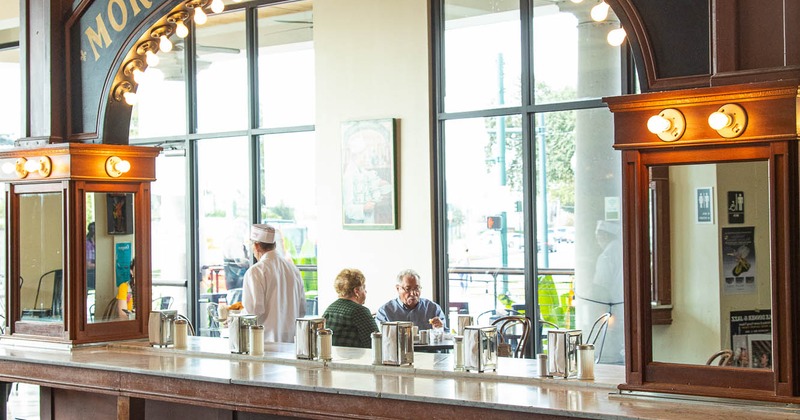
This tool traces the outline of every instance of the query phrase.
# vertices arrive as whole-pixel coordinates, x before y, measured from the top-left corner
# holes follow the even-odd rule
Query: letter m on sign
[[[94,56],[94,60],[97,61],[100,55],[98,52],[97,47],[104,48],[108,47],[112,42],[104,22],[101,15],[99,13],[95,20],[97,27],[96,32],[92,27],[85,29],[85,34],[91,46]]]

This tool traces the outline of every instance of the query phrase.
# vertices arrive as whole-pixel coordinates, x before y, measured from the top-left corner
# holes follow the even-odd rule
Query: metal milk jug
[[[396,321],[381,323],[382,337],[382,363],[385,365],[412,365],[414,361],[413,336],[413,323],[408,321]]]
[[[228,326],[229,324],[229,342],[231,354],[232,353],[244,354],[248,352],[249,344],[249,327],[252,326],[257,325],[257,315],[246,315],[235,313],[229,313]]]
[[[317,330],[325,329],[325,319],[321,317],[304,317],[300,318],[296,318],[296,332],[295,336],[296,352],[297,359],[315,359],[319,357],[319,349],[317,345]]]
[[[151,312],[148,321],[148,329],[149,341],[151,345],[163,347],[174,344],[175,331],[174,324],[177,317],[177,310],[156,310]]]
[[[497,363],[497,351],[498,343],[497,330],[495,326],[466,326],[464,329],[464,366],[465,370],[483,372],[490,369],[496,371]]]

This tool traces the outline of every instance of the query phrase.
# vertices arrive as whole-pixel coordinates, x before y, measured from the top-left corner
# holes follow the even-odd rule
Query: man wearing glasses
[[[428,299],[420,297],[421,289],[419,285],[419,274],[412,269],[402,270],[398,275],[396,287],[399,297],[391,300],[380,307],[377,312],[376,318],[380,323],[392,321],[410,321],[421,330],[445,327],[442,320],[446,319],[444,313],[438,304]]]

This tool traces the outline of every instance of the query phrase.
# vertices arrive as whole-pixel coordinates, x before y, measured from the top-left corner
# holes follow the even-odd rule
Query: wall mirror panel
[[[654,278],[654,282],[668,280],[670,284],[668,298],[671,304],[671,322],[664,324],[652,323],[652,361],[657,362],[755,369],[772,369],[772,325],[770,231],[770,182],[769,162],[763,161],[651,166],[648,173],[669,181],[663,184],[669,191],[653,190],[651,181],[650,213],[651,248],[655,251],[669,252],[669,279]],[[651,287],[651,321],[658,318],[654,313],[665,296],[652,296],[657,287]],[[670,230],[666,239],[653,234],[660,229]],[[659,209],[669,212],[666,218],[653,217]],[[651,255],[651,267],[657,259]],[[664,222],[669,226],[653,226]]]
[[[84,197],[86,210],[84,230],[86,234],[86,245],[85,249],[87,322],[93,323],[136,320],[135,279],[133,265],[135,258],[135,193],[86,192]]]
[[[60,323],[64,321],[63,300],[64,283],[63,266],[64,261],[63,214],[63,196],[61,192],[37,192],[18,195],[19,209],[19,233],[20,237],[19,258],[19,310],[18,319],[22,321]]]

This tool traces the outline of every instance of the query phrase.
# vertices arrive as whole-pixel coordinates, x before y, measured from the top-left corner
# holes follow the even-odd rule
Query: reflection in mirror
[[[85,226],[86,232],[86,240],[85,251],[87,288],[86,295],[88,312],[86,320],[90,323],[130,320],[135,319],[135,278],[133,269],[135,236],[134,231],[134,193],[109,193],[87,192],[85,196],[86,212]]]
[[[20,319],[26,321],[63,322],[63,231],[62,227],[63,219],[62,194],[55,192],[24,194],[19,195],[19,221],[20,245],[19,249],[20,267]]]
[[[770,240],[769,169],[766,161],[660,167],[651,168],[650,173],[663,173],[668,177],[669,243],[654,244],[653,249],[669,247],[670,255],[672,322],[668,325],[652,325],[652,347],[653,361],[674,363],[772,369]]]

